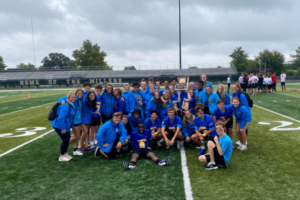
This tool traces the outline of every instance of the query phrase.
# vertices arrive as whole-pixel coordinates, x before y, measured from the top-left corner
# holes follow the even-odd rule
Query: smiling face
[[[169,98],[169,93],[166,91],[164,91],[163,94],[163,99],[168,100]]]
[[[95,100],[95,94],[94,93],[90,93],[89,98],[91,100]]]
[[[217,89],[218,93],[222,93],[223,91],[223,87],[219,85]]]
[[[142,89],[146,89],[147,85],[146,82],[142,81],[144,82],[141,82],[141,87]]]
[[[129,92],[130,88],[130,86],[124,86],[124,88],[125,92]]]
[[[113,116],[113,119],[112,120],[114,124],[115,125],[119,124],[121,120],[120,121],[121,116]]]
[[[153,93],[155,92],[155,87],[154,86],[150,86],[150,92]]]
[[[137,119],[140,115],[138,113],[134,113],[134,118],[136,118]]]
[[[76,97],[75,94],[71,94],[68,100],[69,101],[72,103],[74,103],[76,101]]]
[[[168,81],[164,81],[164,85],[166,90],[170,89],[169,88],[169,82]]]
[[[174,86],[172,85],[170,85],[169,88],[170,93],[174,93],[175,91]]]
[[[157,88],[160,88],[160,82],[158,80],[155,84]]]
[[[196,113],[197,117],[202,118],[204,117],[204,114],[202,110],[200,110]]]
[[[177,81],[175,80],[176,79],[172,80],[172,85],[175,87],[177,85]]]
[[[116,90],[115,89],[113,93],[114,97],[118,97],[119,95],[118,91]]]
[[[138,127],[139,133],[143,133],[144,131],[144,124],[139,124]]]
[[[218,125],[215,127],[218,134],[219,135],[220,135],[224,132],[224,128],[220,125]]]
[[[223,111],[225,109],[225,105],[222,101],[222,103],[218,103],[217,105],[220,110]]]
[[[78,91],[77,94],[76,94],[79,99],[81,99],[83,96],[83,92],[82,91]]]
[[[240,102],[236,99],[234,99],[232,103],[235,108],[237,108]]]
[[[111,85],[107,85],[106,90],[109,94],[112,94],[112,86]]]
[[[157,90],[154,94],[155,99],[159,99],[160,97],[160,95],[158,91]]]
[[[206,93],[210,95],[211,93],[212,95],[212,91],[211,87],[206,87]]]
[[[90,91],[91,87],[88,85],[87,84],[84,88],[85,91],[88,92]]]
[[[138,93],[139,91],[139,86],[134,86],[133,89],[134,93]]]
[[[151,116],[152,121],[155,121],[156,120],[158,116],[157,117],[157,113],[152,113]]]
[[[232,88],[233,92],[236,93],[237,93],[238,89],[236,85],[233,85]]]
[[[202,75],[201,78],[202,81],[205,82],[207,81],[207,76],[206,75]]]
[[[191,97],[193,97],[194,93],[193,90],[190,90],[188,91]]]
[[[187,119],[191,119],[190,118],[192,115],[193,114],[189,111],[187,111],[185,112],[185,116]]]
[[[197,83],[197,88],[198,90],[202,90],[203,88],[203,84],[201,83]]]
[[[124,117],[122,118],[122,122],[125,126],[128,122],[128,118],[127,117]]]

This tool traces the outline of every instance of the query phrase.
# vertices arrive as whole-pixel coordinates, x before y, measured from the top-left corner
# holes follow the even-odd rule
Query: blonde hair
[[[67,100],[68,98],[67,104],[70,105],[70,103],[69,99],[73,94],[76,98],[76,96],[74,92],[69,92],[67,95]],[[80,88],[80,90],[81,90],[81,89]]]
[[[194,121],[192,112],[190,110],[186,110],[185,113],[188,112],[192,113],[191,114],[191,119],[189,121],[191,126],[192,124],[193,126]],[[187,120],[184,114],[183,119],[183,125],[186,127],[187,126],[186,121]]]
[[[128,86],[130,87],[131,86],[127,83],[123,85],[123,87]]]
[[[237,82],[233,85],[236,86],[239,92],[242,92],[242,89],[239,83]]]
[[[166,93],[168,96],[168,101],[170,105],[171,102],[170,93],[166,91],[164,91],[163,94]],[[167,106],[165,105],[167,104],[163,102],[163,107]],[[164,96],[164,95],[162,95],[162,96],[165,101]]]
[[[222,87],[221,99],[225,101],[225,89],[223,84],[220,84],[218,85],[216,93],[219,94],[218,87],[219,89],[219,86]]]

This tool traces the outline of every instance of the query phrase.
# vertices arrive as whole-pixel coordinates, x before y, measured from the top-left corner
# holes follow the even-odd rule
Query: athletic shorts
[[[266,88],[266,84],[263,84],[263,88]]]
[[[204,139],[206,141],[211,141],[215,143],[214,138],[215,137],[205,136]],[[218,136],[217,136],[218,138],[220,137]]]
[[[281,82],[281,85],[284,86],[285,84],[285,82]]]
[[[232,128],[233,126],[233,122],[232,117],[227,123],[225,126],[227,127],[225,128]]]
[[[273,87],[276,87],[276,83],[273,83]]]
[[[215,162],[219,167],[221,164],[221,167],[227,168],[223,155],[220,155],[217,149],[217,147],[214,147],[213,152],[214,152]],[[210,156],[211,155],[207,154],[205,156],[208,163],[211,161]]]
[[[230,88],[230,83],[228,83],[228,88]]]
[[[252,88],[257,88],[258,84],[257,83],[253,83],[252,86]]]
[[[210,115],[209,108],[207,107],[205,107],[204,112],[204,114],[206,114]]]
[[[153,152],[151,148],[147,147],[149,148],[147,148],[133,149],[132,154],[130,155],[137,154],[139,155],[139,158],[147,158],[147,154]]]
[[[263,90],[263,85],[258,85],[258,90]]]
[[[237,121],[235,122],[240,124],[240,129],[244,129],[246,125],[248,122],[244,121]]]
[[[170,130],[167,128],[164,130],[168,132],[168,138],[173,138],[176,132],[177,131],[174,132]]]
[[[272,87],[272,85],[268,85],[268,89],[271,89]]]
[[[78,124],[73,124],[74,127],[78,127],[82,124],[80,123]]]
[[[91,117],[90,127],[91,126],[100,126],[101,122],[101,117]]]

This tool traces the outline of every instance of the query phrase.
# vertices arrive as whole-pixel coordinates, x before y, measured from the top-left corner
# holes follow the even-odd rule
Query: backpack
[[[47,118],[48,118],[49,121],[53,121],[57,116],[56,114],[58,109],[61,104],[59,103],[58,103],[54,104],[54,105],[50,111]],[[69,104],[69,109],[68,113],[70,113],[71,107]]]
[[[244,94],[248,102],[248,104],[250,107],[251,109],[253,106],[253,101],[247,93],[243,92],[239,94],[238,97],[240,99],[241,94]]]

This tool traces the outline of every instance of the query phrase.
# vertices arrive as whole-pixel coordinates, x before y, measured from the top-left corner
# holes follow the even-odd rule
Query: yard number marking
[[[45,130],[47,128],[45,127],[28,127],[26,128],[20,128],[16,129],[16,132],[24,132],[23,134],[17,135],[13,135],[13,133],[8,133],[0,134],[0,138],[3,137],[1,138],[5,138],[22,137],[34,135],[38,132],[37,131]]]
[[[273,122],[281,123],[282,124],[278,126],[270,129],[270,131],[291,131],[300,130],[300,127],[296,128],[286,128],[286,127],[294,124],[292,122],[282,121],[271,121],[269,122],[260,122],[257,124],[265,125],[269,125]]]

